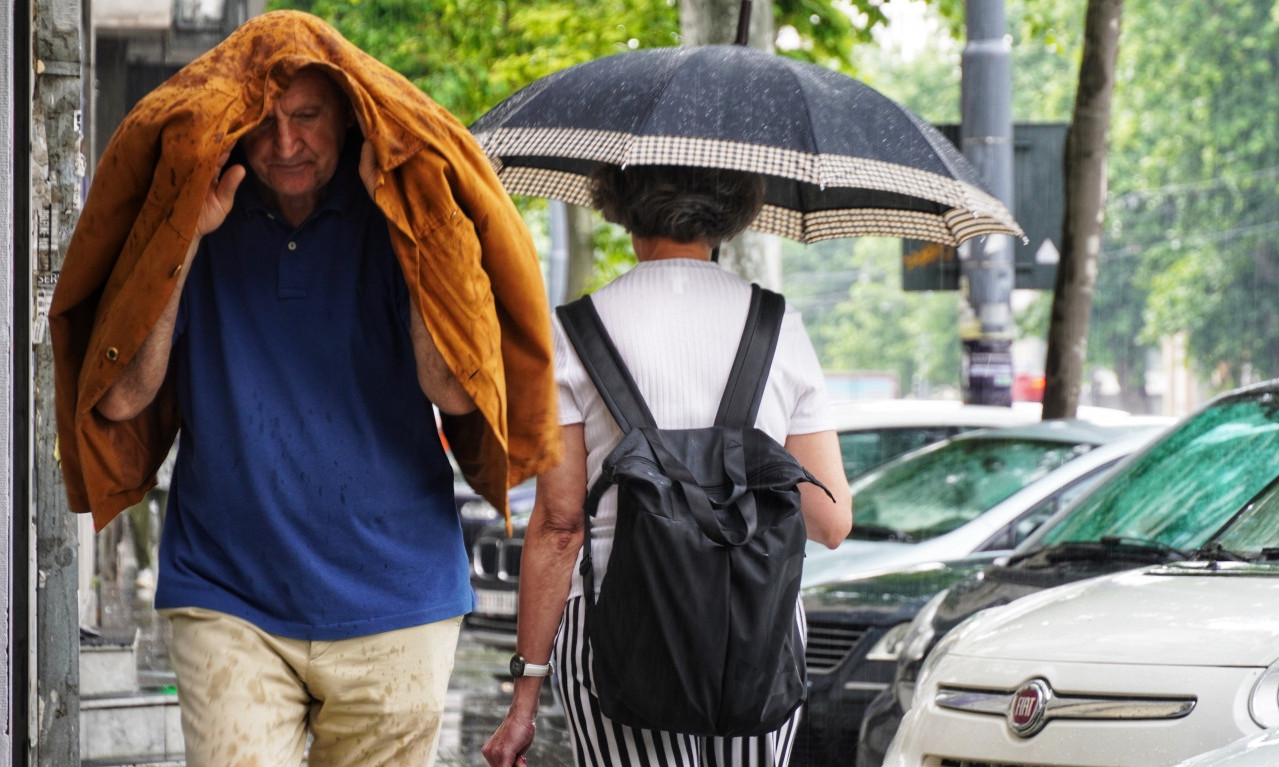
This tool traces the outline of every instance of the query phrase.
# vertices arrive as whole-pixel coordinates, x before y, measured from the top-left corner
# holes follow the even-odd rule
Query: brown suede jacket
[[[483,154],[464,126],[400,75],[358,49],[321,20],[301,12],[283,11],[256,17],[140,101],[118,129],[104,153],[67,252],[50,311],[61,466],[71,510],[92,513],[98,530],[146,494],[179,429],[179,414],[171,375],[153,404],[130,422],[110,422],[94,408],[142,344],[170,297],[207,192],[225,153],[267,114],[299,67],[320,66],[347,94],[365,138],[375,147],[379,176],[375,200],[388,219],[391,238],[415,304],[446,361],[478,406],[474,415],[444,419],[450,447],[474,489],[500,509],[506,509],[506,489],[558,461],[559,445],[548,306],[538,260],[530,235]]]

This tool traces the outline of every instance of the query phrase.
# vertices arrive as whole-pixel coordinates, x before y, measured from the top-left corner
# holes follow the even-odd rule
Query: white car
[[[1167,421],[1100,425],[1077,420],[1056,420],[1009,428],[970,431],[906,453],[861,475],[851,483],[855,523],[849,537],[833,550],[809,542],[801,586],[805,588],[900,571],[923,563],[947,561],[982,553],[1007,554],[1049,516],[1121,460],[1165,430]]]
[[[986,428],[1004,428],[1035,423],[1041,420],[1042,405],[1036,402],[1016,402],[1011,407],[967,404],[957,400],[901,399],[836,400],[832,403],[831,412],[838,434],[847,477],[851,481],[870,469],[906,452],[970,430]],[[1164,419],[1131,415],[1123,410],[1080,405],[1076,417],[1080,420],[1098,424],[1136,423],[1146,420],[1157,424]]]
[[[1176,767],[1274,767],[1279,764],[1279,728],[1241,739],[1230,744],[1179,763]]]
[[[977,614],[949,633],[927,657],[914,701],[885,757],[885,767],[924,767],[982,765],[1056,767],[1164,767],[1279,725],[1279,532],[1279,491],[1273,486],[1189,561],[1119,573],[1050,589]]]

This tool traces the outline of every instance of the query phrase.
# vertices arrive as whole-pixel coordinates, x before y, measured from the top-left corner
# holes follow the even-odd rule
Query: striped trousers
[[[585,634],[585,601],[581,596],[569,600],[557,635],[554,649],[555,683],[564,709],[576,767],[785,767],[788,762],[802,710],[802,706],[777,730],[762,736],[730,738],[694,736],[662,731],[637,729],[610,720],[601,712],[590,681],[589,652]],[[796,615],[804,642],[806,630],[801,605],[797,604]]]

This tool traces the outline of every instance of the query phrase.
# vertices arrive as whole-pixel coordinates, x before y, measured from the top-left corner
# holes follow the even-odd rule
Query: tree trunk
[[[1096,281],[1107,188],[1107,141],[1123,0],[1089,0],[1086,13],[1084,43],[1076,100],[1065,149],[1065,209],[1061,258],[1058,268],[1048,337],[1043,414],[1044,419],[1073,417],[1078,407],[1092,299]]]

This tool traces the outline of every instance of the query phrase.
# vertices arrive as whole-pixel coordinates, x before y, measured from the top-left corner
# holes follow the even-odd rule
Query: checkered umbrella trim
[[[875,236],[912,238],[956,246],[965,240],[979,235],[1011,233],[1003,221],[961,210],[952,210],[941,216],[924,212],[886,209],[838,209],[805,213],[773,205],[765,205],[749,228],[786,237],[806,244],[833,238]],[[499,176],[508,193],[549,198],[591,208],[591,200],[586,177],[573,173],[526,167],[504,167],[497,163]]]
[[[942,217],[921,212],[870,209],[863,211],[834,210],[806,213],[778,210],[762,228],[802,241],[861,235],[903,236],[953,244],[976,235],[997,233],[1021,235],[1022,230],[1000,202],[979,187],[907,166],[839,155],[814,155],[799,151],[719,140],[678,137],[633,136],[616,132],[563,129],[501,128],[475,136],[510,192],[559,199],[576,204],[590,205],[584,177],[561,171],[503,165],[502,157],[581,160],[626,166],[633,164],[691,165],[748,171],[811,183],[821,188],[846,187],[882,191],[932,201],[953,209]],[[786,218],[798,223],[781,225]],[[813,239],[812,231],[824,233]]]

